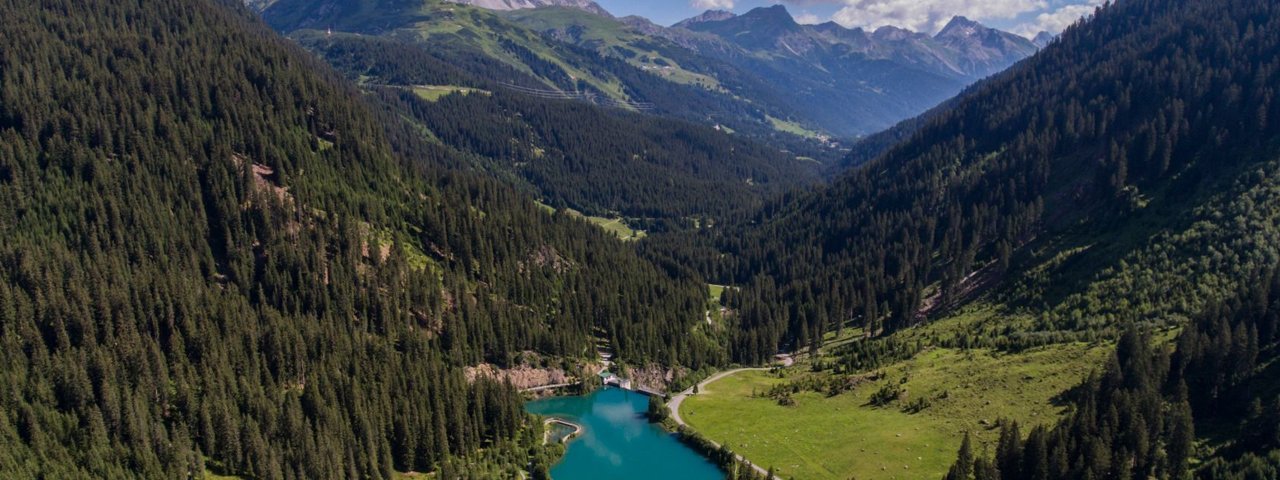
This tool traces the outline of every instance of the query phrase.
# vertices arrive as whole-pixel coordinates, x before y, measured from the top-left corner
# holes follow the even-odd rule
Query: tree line
[[[1105,368],[1071,391],[1071,413],[1054,427],[1036,426],[1024,438],[1017,422],[1003,422],[993,457],[975,451],[966,436],[947,480],[1132,478],[1205,479],[1273,478],[1280,474],[1280,417],[1280,398],[1274,397],[1274,383],[1265,365],[1275,358],[1276,327],[1280,319],[1280,277],[1274,267],[1251,275],[1251,286],[1232,299],[1216,304],[1179,334],[1172,351],[1136,326],[1126,330]],[[1212,426],[1227,442],[1213,450],[1196,446],[1196,425]]]

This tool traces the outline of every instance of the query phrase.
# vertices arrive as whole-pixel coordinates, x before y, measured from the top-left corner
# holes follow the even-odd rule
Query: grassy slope
[[[425,85],[427,86],[417,86],[411,87],[413,91],[418,97],[431,102],[435,102],[447,95],[456,93],[463,95],[468,95],[474,93],[485,95],[489,95],[492,93],[485,91],[467,87],[446,85],[444,86]]]
[[[793,121],[783,120],[772,117],[767,117],[774,129],[780,132],[788,133],[806,138],[815,139],[821,138],[822,134],[807,128],[800,124]]]
[[[623,240],[638,240],[647,237],[647,232],[631,228],[623,217],[614,217],[610,218],[594,216],[587,216],[576,210],[570,209],[566,209],[568,213],[577,217],[584,219]],[[543,211],[549,214],[554,214],[557,209],[547,204],[540,201],[536,203]]]
[[[884,370],[887,378],[832,398],[812,391],[795,395],[796,406],[780,406],[771,398],[752,398],[752,394],[785,381],[765,372],[746,372],[720,380],[686,401],[681,413],[689,423],[712,440],[723,441],[755,463],[775,467],[782,476],[809,479],[867,479],[940,478],[949,467],[965,431],[973,433],[979,449],[993,448],[997,430],[987,430],[999,418],[1015,419],[1026,424],[1053,422],[1062,411],[1053,400],[1101,363],[1108,347],[1068,344],[1042,348],[1020,354],[933,349]],[[909,398],[931,397],[932,406],[917,414],[904,413],[897,406],[871,407],[867,398],[887,382],[897,382],[905,376]],[[801,365],[785,375],[806,375]]]
[[[345,28],[372,29],[377,33],[406,40],[415,39],[423,41],[451,43],[466,45],[526,73],[535,73],[523,61],[500,46],[499,39],[508,39],[527,48],[543,60],[557,65],[570,75],[589,84],[617,100],[628,100],[617,80],[610,76],[601,76],[570,64],[537,32],[503,20],[496,12],[476,7],[440,1],[425,1],[419,4],[405,4],[390,8],[376,8],[376,2],[360,4],[363,9],[351,12],[340,19],[332,27],[342,32]],[[268,12],[274,23],[291,29],[301,27],[322,28],[305,20],[310,11],[296,6],[290,9],[279,9]],[[405,19],[413,20],[405,24]]]
[[[976,434],[976,450],[993,449],[994,432],[978,422],[1008,418],[1027,423],[1054,421],[1060,413],[1053,400],[1099,366],[1112,346],[1060,343],[1019,353],[1003,354],[933,349],[884,369],[889,378],[830,399],[819,393],[796,394],[797,406],[783,408],[770,398],[751,398],[752,393],[784,381],[762,373],[745,373],[714,384],[700,397],[686,401],[686,419],[712,440],[724,441],[756,463],[778,466],[784,475],[800,478],[939,478],[953,460],[964,430]],[[1137,312],[1136,318],[1170,329],[1179,317],[1238,287],[1237,279],[1253,265],[1267,264],[1280,256],[1280,238],[1270,234],[1280,222],[1280,161],[1265,162],[1179,206],[1194,205],[1173,218],[1166,207],[1130,218],[1129,227],[1083,236],[1077,231],[1043,245],[1047,253],[1034,255],[1012,287],[1011,299],[1037,292],[1053,302],[1043,307],[979,303],[932,325],[898,333],[905,341],[929,343],[963,333],[986,332],[994,336],[1036,334],[1064,327],[1064,321],[1081,330],[1104,333],[1119,319],[1116,310]],[[867,398],[886,382],[906,377],[908,398],[931,397],[933,406],[916,415],[907,414],[894,407],[884,409],[867,406]],[[1072,293],[1043,294],[1054,285],[1068,284]],[[830,341],[826,354],[832,344],[854,341],[856,330]],[[1163,295],[1176,295],[1177,303],[1157,301]],[[1069,310],[1088,320],[1075,322]]]
[[[713,300],[718,303],[726,287],[725,285],[708,284],[708,289],[709,297]]]
[[[616,54],[617,49],[628,50],[635,55],[627,60],[631,65],[648,70],[673,82],[684,84],[700,85],[712,90],[722,91],[718,81],[713,77],[681,67],[678,62],[651,48],[647,48],[642,44],[653,40],[630,30],[627,26],[616,20],[607,18],[574,8],[552,7],[546,8],[515,10],[499,14],[518,24],[539,32],[556,30],[565,31],[574,27],[582,27],[582,35],[578,43],[593,46],[603,54]],[[664,65],[672,68],[663,69]]]
[[[641,230],[635,230],[628,226],[623,218],[585,217],[590,222],[613,234],[619,238],[625,240],[637,240],[643,238],[648,234]]]
[[[422,7],[429,20],[416,23],[412,29],[424,38],[449,36],[471,44],[491,56],[529,73],[533,73],[522,61],[505,51],[496,40],[500,38],[508,38],[528,48],[544,60],[555,64],[573,77],[586,82],[617,100],[629,100],[615,78],[597,76],[592,72],[577,68],[554,53],[551,47],[535,32],[498,19],[497,13],[476,7],[449,3],[428,3]]]

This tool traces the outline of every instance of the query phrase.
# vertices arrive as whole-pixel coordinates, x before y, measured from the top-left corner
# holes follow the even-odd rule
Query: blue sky
[[[953,15],[963,15],[990,26],[1029,36],[1042,31],[1057,33],[1081,16],[1090,12],[1102,0],[596,0],[604,7],[617,16],[641,15],[665,26],[713,8],[743,13],[753,8],[781,3],[802,23],[817,23],[833,20],[848,27],[874,28],[886,25],[893,25],[918,31],[937,32]]]

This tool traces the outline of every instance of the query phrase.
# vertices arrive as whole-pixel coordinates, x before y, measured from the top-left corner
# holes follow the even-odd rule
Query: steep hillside
[[[701,233],[706,251],[677,240],[664,246],[677,252],[669,264],[700,268],[714,283],[742,285],[728,300],[740,313],[735,358],[752,362],[780,349],[809,346],[825,332],[850,323],[874,335],[915,325],[1000,284],[997,298],[1012,314],[973,328],[966,341],[1011,348],[1088,338],[1127,322],[1176,324],[1236,290],[1249,273],[1274,261],[1279,244],[1275,230],[1279,198],[1273,195],[1277,104],[1271,98],[1277,40],[1257,25],[1265,16],[1241,2],[1229,2],[1231,15],[1208,14],[1217,2],[1132,0],[1104,10],[1095,21],[1070,30],[1033,59],[974,88],[948,108],[931,115],[908,140],[820,192],[795,197],[766,208],[741,227]]]
[[[1280,81],[1280,3],[1241,0],[1128,0],[1106,6],[1090,22],[1071,28],[1036,56],[899,131],[904,140],[823,191],[782,201],[735,227],[700,234],[702,244],[660,237],[646,249],[673,271],[692,265],[724,284],[725,317],[742,330],[731,346],[735,360],[762,362],[779,349],[804,351],[799,368],[743,374],[710,386],[688,403],[699,432],[789,476],[823,479],[947,478],[956,480],[1041,479],[1271,479],[1280,474],[1280,421],[1276,361],[1280,355],[1280,138],[1274,88]]]
[[[440,477],[511,478],[546,469],[536,424],[524,414],[512,385],[464,376],[463,368],[483,362],[509,367],[535,355],[571,361],[591,355],[598,338],[609,340],[624,360],[700,366],[723,362],[717,346],[700,327],[706,286],[669,278],[635,256],[632,249],[572,216],[546,213],[533,201],[488,176],[446,171],[443,166],[470,165],[393,115],[369,109],[340,77],[227,1],[3,1],[0,34],[9,42],[0,53],[0,268],[0,440],[0,478],[199,478],[210,472],[254,478],[392,478],[398,471],[437,472]]]
[[[419,125],[427,140],[441,143],[458,152],[460,158],[474,158],[473,167],[493,171],[528,189],[549,205],[601,217],[624,217],[632,226],[647,231],[666,230],[722,217],[731,211],[758,207],[769,195],[818,182],[824,151],[782,152],[718,128],[554,98],[540,98],[464,72],[415,43],[343,34],[332,35],[303,31],[293,37],[378,94],[386,106]],[[475,65],[472,70],[494,67]]]

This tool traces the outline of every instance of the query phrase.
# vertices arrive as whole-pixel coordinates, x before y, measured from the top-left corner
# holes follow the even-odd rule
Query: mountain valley
[[[952,13],[936,33],[799,22],[783,4],[708,11],[667,26],[586,0],[0,0],[0,199],[0,478],[377,479],[558,479],[618,478],[1055,480],[1094,479],[1242,480],[1280,478],[1280,119],[1280,2],[1270,0],[1117,0],[1057,33],[1025,38]]]

